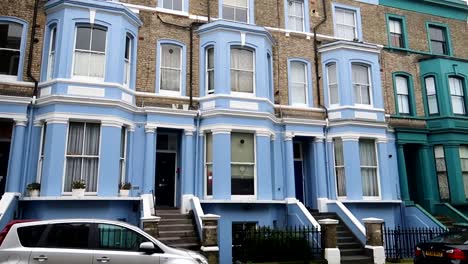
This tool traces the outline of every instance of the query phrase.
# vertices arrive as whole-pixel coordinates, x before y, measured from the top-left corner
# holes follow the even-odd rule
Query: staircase
[[[159,236],[157,239],[168,246],[196,250],[200,250],[200,244],[196,229],[191,215],[189,214],[185,215],[180,213],[179,209],[175,208],[156,208],[156,215],[162,218],[159,223]]]
[[[455,223],[455,220],[452,218],[448,216],[444,215],[435,215],[434,217],[441,223],[446,227],[449,229],[451,229],[455,226],[452,225]]]
[[[317,220],[326,219],[334,219],[339,221],[339,224],[337,226],[337,244],[340,251],[341,259],[341,263],[344,264],[348,263],[351,264],[369,264],[373,263],[373,259],[369,256],[366,255],[364,246],[360,242],[339,217],[336,213],[320,213],[311,211],[312,216]]]

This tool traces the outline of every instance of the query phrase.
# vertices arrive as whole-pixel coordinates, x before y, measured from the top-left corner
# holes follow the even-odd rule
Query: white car
[[[122,222],[106,220],[84,219],[66,219],[62,220],[26,221],[12,221],[0,234],[0,263],[17,264],[35,264],[39,263],[58,264],[98,264],[102,263],[117,264],[208,264],[206,258],[196,252],[168,247],[137,227]]]

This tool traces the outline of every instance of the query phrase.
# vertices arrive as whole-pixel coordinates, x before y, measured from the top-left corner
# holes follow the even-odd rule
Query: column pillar
[[[194,163],[195,151],[193,135],[195,130],[193,129],[186,129],[184,132],[184,152],[182,153],[183,157],[182,176],[182,184],[183,188],[182,193],[182,200],[181,213],[188,213],[190,209],[190,199],[194,196],[195,182],[195,176],[196,174],[194,170]]]
[[[374,260],[373,263],[378,264],[385,264],[385,253],[383,245],[383,236],[382,229],[384,222],[382,219],[374,218],[366,218],[362,219],[365,226],[366,234],[366,244],[365,248],[369,255],[373,257]]]
[[[439,197],[437,177],[435,170],[435,166],[433,166],[434,154],[431,148],[427,145],[421,145],[419,150],[422,163],[421,169],[422,171],[421,175],[422,179],[421,183],[423,191],[423,205],[427,210],[432,211],[432,207],[434,203],[438,202],[440,197]]]
[[[411,202],[410,199],[408,181],[407,173],[405,156],[404,151],[404,144],[398,143],[397,150],[398,171],[399,175],[400,188],[401,196],[401,200],[402,200],[407,204]]]
[[[120,172],[119,168],[120,158],[121,132],[123,123],[119,122],[115,122],[101,121],[101,145],[99,165],[98,190],[98,196],[118,196],[120,179]]]
[[[360,168],[359,137],[342,137],[343,144],[344,164],[345,165],[346,191],[347,199],[352,200],[361,200],[363,196],[362,180]]]
[[[20,192],[21,188],[20,183],[21,183],[22,171],[23,166],[29,166],[29,164],[23,164],[23,160],[24,144],[27,121],[27,118],[15,119],[14,122],[15,122],[13,132],[12,139],[12,143],[10,149],[11,154],[9,160],[6,187],[6,192]]]
[[[466,201],[464,190],[464,184],[462,174],[460,158],[459,151],[459,144],[449,144],[444,146],[445,150],[445,154],[447,173],[450,192],[451,203],[465,203]]]
[[[264,155],[257,155],[257,161],[256,159],[257,167],[257,198],[261,200],[273,200],[272,187],[272,179],[273,177],[271,169],[271,133],[268,131],[257,131],[256,134],[256,153],[264,153]]]
[[[64,118],[51,118],[44,121],[47,123],[47,128],[44,145],[44,157],[41,184],[41,196],[62,196],[62,184],[64,180],[65,153],[67,145],[66,139],[67,135],[68,120]]]
[[[340,264],[341,257],[340,256],[340,251],[337,246],[337,239],[336,228],[339,222],[338,220],[332,219],[323,219],[318,221],[321,227],[321,243],[323,251],[323,256],[328,262],[328,264]]]
[[[209,264],[219,264],[219,253],[218,230],[218,224],[220,217],[219,215],[208,214],[201,217],[202,223],[202,243],[201,250],[207,259]]]
[[[290,132],[286,132],[284,136],[285,151],[285,155],[284,160],[285,160],[286,172],[285,176],[286,180],[286,199],[296,199],[295,186],[295,181],[294,160],[293,139],[294,135]]]
[[[144,170],[143,181],[142,194],[150,194],[154,191],[155,181],[156,157],[156,125],[145,125],[145,149]]]
[[[396,198],[392,194],[392,189],[394,189],[394,183],[392,183],[390,177],[389,178],[388,158],[387,143],[387,139],[377,139],[377,151],[378,149],[377,155],[379,170],[380,192],[380,196],[385,200],[392,200]]]
[[[231,160],[231,129],[212,129],[213,145],[213,181],[212,179],[213,197],[214,199],[227,200],[231,200],[231,168],[230,164]]]
[[[311,186],[317,190],[317,198],[327,198],[327,177],[325,167],[325,159],[324,138],[320,137],[316,137],[314,141],[314,147],[313,145],[314,150],[315,166],[315,170],[316,186]]]

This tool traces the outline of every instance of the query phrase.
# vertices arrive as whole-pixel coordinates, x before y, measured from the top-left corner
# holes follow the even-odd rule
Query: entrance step
[[[311,211],[312,216],[317,220],[326,219],[334,219],[339,221],[336,232],[337,236],[337,245],[340,250],[341,259],[341,263],[348,264],[369,264],[373,263],[373,259],[369,256],[366,255],[365,248],[352,232],[351,232],[349,228],[340,218],[336,213],[320,213]]]
[[[456,221],[452,218],[448,216],[444,215],[435,215],[434,217],[445,226],[449,229],[452,229],[455,222]]]
[[[163,208],[155,208],[156,216],[162,217],[159,223],[159,236],[157,239],[168,246],[189,249],[195,250],[199,250],[201,245],[199,239],[192,215],[188,214],[181,214],[179,209],[173,208],[161,207]]]

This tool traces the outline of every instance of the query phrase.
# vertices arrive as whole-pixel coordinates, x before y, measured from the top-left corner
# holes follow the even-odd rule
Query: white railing
[[[16,203],[18,199],[21,195],[20,193],[6,192],[2,197],[0,201],[0,228],[3,228],[8,222],[12,220],[14,215],[13,215],[16,208]]]
[[[158,218],[155,216],[154,203],[153,195],[151,194],[143,194],[141,195],[142,203],[142,207],[141,220],[143,224],[143,221],[154,220]]]
[[[202,239],[202,231],[203,225],[202,220],[202,216],[204,216],[204,213],[202,208],[198,197],[192,197],[190,200],[191,209],[192,209],[195,218],[196,224],[196,225],[199,237]]]

